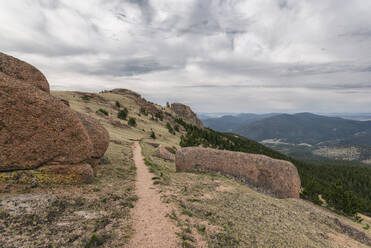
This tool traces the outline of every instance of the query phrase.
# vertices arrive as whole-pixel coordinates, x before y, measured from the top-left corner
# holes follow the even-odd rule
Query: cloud
[[[189,104],[198,111],[263,112],[282,111],[297,112],[305,111],[320,112],[370,112],[371,100],[369,96],[371,92],[371,39],[369,23],[371,23],[371,2],[362,0],[347,1],[343,0],[316,1],[270,0],[255,1],[251,0],[94,0],[86,1],[64,0],[25,0],[21,1],[3,1],[0,11],[0,46],[2,51],[32,63],[43,71],[49,79],[52,89],[69,89],[97,91],[109,88],[126,87],[138,91],[152,100],[162,103],[169,101],[181,101]]]

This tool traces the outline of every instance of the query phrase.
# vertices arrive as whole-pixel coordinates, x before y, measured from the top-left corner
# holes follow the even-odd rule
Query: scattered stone
[[[148,142],[146,143],[150,145],[153,147],[157,148],[161,145],[160,144]]]
[[[104,113],[100,111],[96,111],[96,114],[100,117],[106,119],[108,118],[108,116],[104,114]]]
[[[112,139],[109,141],[115,144],[120,145],[123,143],[121,141]]]
[[[110,119],[109,122],[112,126],[119,128],[131,128],[126,124],[122,123],[121,121],[117,120]]]
[[[176,148],[167,147],[166,145],[165,149],[169,152],[175,155],[177,150]]]
[[[33,214],[37,212],[41,209],[45,209],[51,206],[57,199],[56,195],[48,194],[23,194],[8,198],[4,200],[0,201],[0,210],[4,211],[8,214],[12,216],[20,216],[26,214]]]
[[[301,181],[296,167],[291,163],[287,161],[274,159],[263,155],[251,154],[206,148],[192,147],[183,148],[176,153],[176,168],[177,172],[186,171],[212,171],[219,172],[233,176],[240,180],[252,185],[265,192],[280,198],[299,198]]]
[[[59,99],[61,102],[70,107],[69,101],[64,99]]]
[[[84,218],[89,220],[93,219],[97,219],[102,217],[108,214],[106,213],[108,212],[101,211],[97,212],[95,211],[75,211],[77,212],[73,212],[77,215]]]

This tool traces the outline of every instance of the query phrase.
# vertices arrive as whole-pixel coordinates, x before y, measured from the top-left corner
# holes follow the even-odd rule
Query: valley
[[[307,161],[326,162],[331,162],[368,164],[371,157],[371,121],[364,121],[350,120],[337,117],[331,117],[316,115],[308,113],[302,113],[293,115],[285,114],[241,114],[233,116],[225,116],[203,120],[206,126],[222,132],[232,132],[260,142],[272,148],[295,158]]]

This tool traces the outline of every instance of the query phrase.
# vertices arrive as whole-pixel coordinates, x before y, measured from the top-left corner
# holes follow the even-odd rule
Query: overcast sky
[[[15,56],[36,66],[46,75],[53,90],[73,90],[98,91],[115,88],[126,88],[134,90],[151,100],[160,103],[179,101],[188,104],[198,112],[347,112],[371,112],[371,1],[366,0],[127,0],[7,0],[0,3],[0,51]]]

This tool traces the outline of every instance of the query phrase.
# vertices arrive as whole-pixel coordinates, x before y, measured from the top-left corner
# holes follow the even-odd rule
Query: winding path
[[[135,233],[129,243],[129,248],[157,248],[155,247],[168,248],[179,247],[178,239],[176,235],[177,229],[173,223],[169,219],[166,215],[170,210],[167,205],[162,202],[159,194],[154,187],[152,178],[154,175],[150,173],[147,167],[144,163],[141,151],[141,145],[136,141],[133,146],[133,151],[134,161],[137,169],[136,188],[136,193],[139,198],[135,205],[133,212],[133,226]]]

